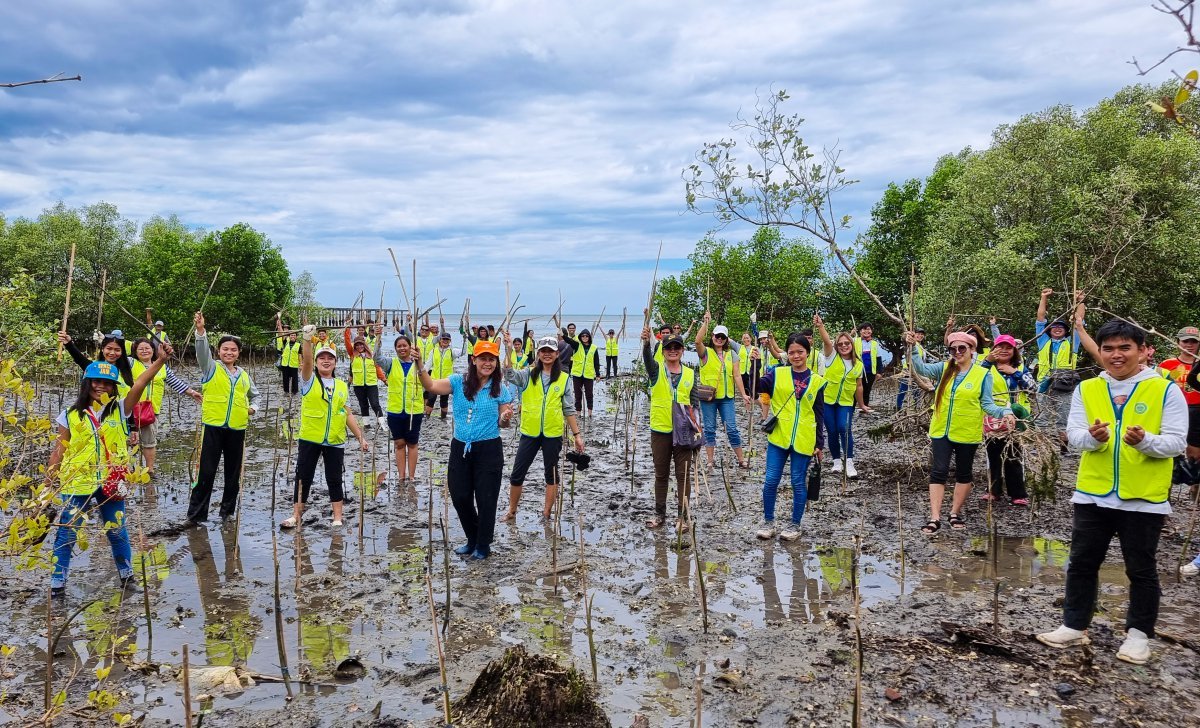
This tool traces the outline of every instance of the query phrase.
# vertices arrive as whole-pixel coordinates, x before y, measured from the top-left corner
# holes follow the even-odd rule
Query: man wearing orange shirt
[[[1179,353],[1177,357],[1164,361],[1160,366],[1183,390],[1188,407],[1189,421],[1185,459],[1176,468],[1174,481],[1178,483],[1196,484],[1200,479],[1200,392],[1187,384],[1188,376],[1197,360],[1197,353],[1200,348],[1200,328],[1189,326],[1181,329],[1177,334]]]

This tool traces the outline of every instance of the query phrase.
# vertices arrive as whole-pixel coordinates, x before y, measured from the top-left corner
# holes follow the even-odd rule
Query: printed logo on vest
[[[1148,410],[1148,406],[1145,402],[1140,402],[1135,405],[1134,411],[1138,414],[1145,414]]]

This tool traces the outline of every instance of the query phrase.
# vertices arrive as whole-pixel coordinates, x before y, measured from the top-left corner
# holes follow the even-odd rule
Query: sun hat
[[[970,349],[975,349],[977,344],[975,337],[968,333],[964,332],[952,332],[947,338],[947,344],[952,345],[956,343],[962,343],[968,345]]]
[[[761,330],[758,334],[758,338],[760,340],[769,338],[769,332],[766,330]]]
[[[111,363],[104,361],[93,361],[87,367],[84,374],[84,378],[115,382],[119,381],[116,367]]]
[[[477,357],[482,355],[489,354],[499,358],[499,346],[495,341],[487,340],[478,340],[473,347],[473,356]]]

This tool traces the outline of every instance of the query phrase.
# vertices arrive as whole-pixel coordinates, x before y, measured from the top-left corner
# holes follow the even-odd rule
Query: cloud
[[[429,284],[453,299],[501,296],[507,279],[533,310],[553,310],[560,287],[578,312],[642,305],[657,244],[678,265],[713,221],[684,212],[680,171],[703,142],[731,135],[729,121],[752,110],[756,93],[786,88],[813,144],[839,146],[848,173],[861,182],[844,193],[839,203],[861,226],[886,183],[928,173],[938,155],[986,145],[995,126],[1058,102],[1085,106],[1137,79],[1125,61],[1135,53],[1150,58],[1174,29],[1158,13],[1117,0],[990,3],[792,2],[668,4],[380,0],[372,1],[116,3],[77,0],[48,17],[28,4],[11,8],[0,35],[10,61],[0,67],[0,79],[23,80],[61,71],[84,74],[85,82],[0,92],[0,208],[9,216],[34,215],[60,198],[74,206],[105,199],[136,220],[173,212],[192,225],[215,228],[248,221],[282,246],[294,272],[312,270],[323,302],[346,304],[391,275],[388,246],[404,259],[418,258]],[[732,228],[722,234],[736,240],[749,232]]]

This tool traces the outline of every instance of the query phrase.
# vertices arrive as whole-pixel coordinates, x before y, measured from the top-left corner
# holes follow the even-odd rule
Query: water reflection
[[[234,549],[234,533],[232,527],[220,529],[222,547],[222,573],[218,571],[217,558],[213,552],[208,528],[187,528],[186,536],[196,575],[199,597],[204,616],[204,640],[207,664],[217,666],[244,665],[249,659],[261,628],[261,618],[251,613],[251,605],[247,590],[232,582],[241,579],[242,567],[240,556]]]

